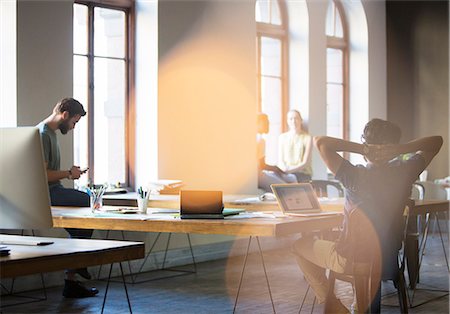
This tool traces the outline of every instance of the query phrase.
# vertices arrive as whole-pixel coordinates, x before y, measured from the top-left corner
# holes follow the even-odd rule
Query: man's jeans
[[[77,190],[64,187],[60,184],[49,187],[50,192],[51,204],[53,206],[65,206],[86,207],[90,207],[90,199],[88,194],[84,192]],[[65,229],[70,235],[71,238],[92,238],[93,230],[89,229],[67,228]]]

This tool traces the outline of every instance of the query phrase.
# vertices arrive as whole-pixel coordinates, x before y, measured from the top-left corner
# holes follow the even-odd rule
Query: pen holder
[[[92,213],[101,210],[101,209],[103,205],[103,195],[107,187],[108,186],[104,185],[100,187],[94,187],[88,188],[86,192],[89,194],[90,198],[90,206]]]
[[[103,195],[97,195],[94,193],[90,195],[90,207],[93,214],[96,211],[102,210],[101,209],[103,205]]]
[[[145,214],[147,211],[148,199],[146,197],[142,198],[143,197],[138,197],[137,200],[138,207],[139,211],[140,212]]]

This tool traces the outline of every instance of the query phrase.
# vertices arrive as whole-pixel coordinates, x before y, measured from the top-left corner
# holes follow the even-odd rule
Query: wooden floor
[[[134,313],[232,313],[244,257],[235,257],[227,260],[220,260],[198,264],[197,273],[177,277],[127,285]],[[277,313],[299,313],[300,304],[308,288],[292,254],[287,249],[265,252],[266,266]],[[100,313],[106,283],[102,281],[90,281],[101,291],[97,297],[85,299],[66,299],[61,296],[62,287],[47,288],[48,300],[15,306],[4,307],[1,312],[6,313]],[[244,277],[244,283],[241,290],[236,313],[273,313],[259,255],[253,253],[248,260],[248,267]],[[449,274],[447,270],[440,240],[437,236],[433,236],[428,246],[421,273],[421,287],[431,286],[448,290],[449,282]],[[128,313],[123,285],[116,283],[111,283],[104,313]],[[432,302],[410,309],[410,313],[449,313],[449,297],[445,296]],[[337,295],[349,309],[353,300],[351,287],[345,283],[339,283]],[[392,297],[383,297],[382,313],[399,313],[396,295]],[[322,313],[323,308],[320,304],[312,307],[314,298],[311,290],[306,297],[306,304],[300,313]],[[416,292],[415,304],[422,299],[438,294],[430,294],[424,291]],[[1,299],[2,306],[18,300],[4,295]],[[383,285],[383,296],[393,290],[392,284],[387,283]],[[145,274],[137,278],[139,282],[147,276],[155,276],[154,271],[151,275]],[[33,295],[38,296],[42,295],[42,291],[33,291]],[[448,249],[448,239],[444,244]]]

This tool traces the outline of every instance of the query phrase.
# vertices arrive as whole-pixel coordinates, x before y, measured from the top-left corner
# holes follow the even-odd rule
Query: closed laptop
[[[225,216],[237,214],[244,210],[224,210],[222,195],[222,191],[186,190],[180,190],[180,215],[182,219],[223,219]]]

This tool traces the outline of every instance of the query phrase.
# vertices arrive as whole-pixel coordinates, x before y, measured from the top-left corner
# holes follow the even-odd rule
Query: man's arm
[[[338,152],[350,152],[364,155],[364,149],[365,145],[336,138],[325,136],[315,136],[314,139],[314,143],[318,150],[323,160],[329,169],[333,174],[336,174],[344,159],[343,157],[338,154]]]
[[[81,171],[79,167],[75,166],[72,166],[71,169],[67,170],[51,170],[47,168],[48,163],[44,163],[47,169],[47,174],[48,182],[56,182],[62,179],[70,179],[74,180],[80,178],[81,174],[85,174],[85,171]]]
[[[369,150],[370,152],[367,157],[370,160],[389,160],[401,154],[413,153],[417,153],[423,156],[425,163],[425,169],[434,157],[439,151],[443,143],[443,140],[441,136],[431,136],[416,139],[411,141],[407,143],[395,145],[369,145]]]
[[[401,154],[412,153],[417,153],[423,156],[426,168],[431,161],[441,148],[443,141],[442,136],[433,136],[420,138],[404,144],[392,145],[366,145],[324,136],[315,137],[315,144],[319,151],[323,160],[331,171],[336,174],[343,160],[343,159],[337,152],[350,152],[364,155],[369,161],[381,163],[388,161]]]

